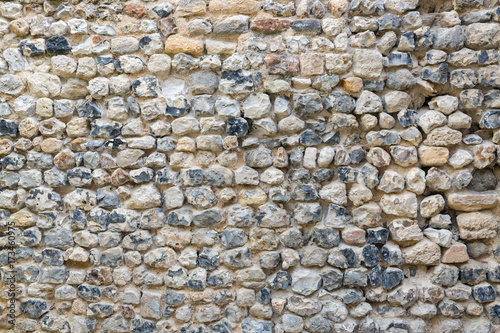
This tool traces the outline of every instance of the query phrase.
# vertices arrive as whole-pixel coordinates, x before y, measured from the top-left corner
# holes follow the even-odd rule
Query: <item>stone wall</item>
[[[500,7],[492,0],[421,1],[415,0],[275,0],[65,1],[20,0],[0,2],[0,187],[0,280],[0,332],[269,333],[327,332],[470,333],[500,332],[500,302],[496,297],[500,280],[499,196],[497,183],[500,155],[500,70],[497,50],[500,43]],[[12,282],[17,292],[8,293]]]

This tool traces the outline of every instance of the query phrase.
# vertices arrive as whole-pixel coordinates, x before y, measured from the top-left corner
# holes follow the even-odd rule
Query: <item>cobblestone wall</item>
[[[259,333],[306,332],[477,333],[500,332],[500,303],[497,299],[500,276],[499,197],[497,181],[500,159],[500,70],[497,51],[500,43],[500,8],[494,0],[421,1],[415,0],[280,0],[62,1],[25,0],[0,2],[0,232],[0,332],[145,333]]]

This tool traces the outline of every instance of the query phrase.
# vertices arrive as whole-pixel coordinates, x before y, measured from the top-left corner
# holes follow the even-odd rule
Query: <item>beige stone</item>
[[[66,131],[68,136],[71,137],[79,137],[89,135],[90,131],[88,127],[88,120],[85,118],[73,118],[72,120],[67,123]]]
[[[226,54],[231,55],[235,52],[238,45],[237,43],[225,41],[215,40],[211,39],[207,39],[206,41],[205,39],[205,44],[207,52],[207,54]]]
[[[157,207],[161,205],[161,194],[153,183],[148,185],[143,185],[135,189],[133,193],[129,199],[125,203],[125,207],[129,209],[145,209]]]
[[[454,130],[446,126],[444,126],[432,130],[427,136],[423,143],[430,146],[442,146],[455,145],[461,142],[462,138],[462,134],[460,131]]]
[[[423,239],[423,234],[418,225],[418,221],[414,220],[406,219],[396,219],[389,222],[388,225],[392,240],[402,246],[409,246],[415,244]]]
[[[415,193],[405,192],[400,194],[386,194],[381,197],[379,205],[386,214],[398,216],[402,217],[417,218],[418,202]]]
[[[52,117],[53,113],[53,103],[52,99],[48,98],[39,98],[36,103],[36,113],[41,116],[45,118],[47,118]]]
[[[41,142],[41,148],[43,152],[52,154],[54,153],[58,153],[63,147],[63,143],[61,140],[54,138],[48,138]]]
[[[204,1],[202,0],[188,0],[186,1],[179,1],[178,5],[175,12],[175,15],[179,17],[186,17],[198,15],[204,15],[206,12],[206,5]]]
[[[19,36],[25,36],[29,34],[29,24],[25,19],[21,18],[9,22],[9,26],[10,30],[15,34]]]
[[[465,213],[459,214],[456,218],[460,233],[460,238],[468,240],[494,238],[497,234],[498,222],[496,218],[493,214],[489,213],[481,212],[473,212],[469,213]]]
[[[349,6],[349,2],[346,0],[330,0],[328,3],[331,14],[336,17],[340,17],[342,14],[346,12]]]
[[[329,74],[343,74],[347,72],[352,66],[352,55],[345,53],[340,54],[332,53],[326,53],[325,56],[325,67]]]
[[[477,211],[485,209],[492,208],[496,206],[498,201],[498,194],[489,192],[487,193],[463,192],[461,193],[452,193],[447,196],[448,204],[450,208],[461,211],[470,212]]]
[[[466,262],[470,259],[469,258],[467,251],[467,247],[465,244],[461,243],[454,243],[450,248],[445,251],[444,250],[443,256],[441,260],[442,263],[461,263]]]
[[[176,147],[176,151],[185,152],[195,152],[196,150],[196,145],[195,141],[191,138],[187,137],[182,137],[184,138],[180,138],[178,142]]]
[[[449,156],[449,150],[444,147],[440,147],[420,146],[418,150],[420,161],[423,166],[441,166],[447,163]]]
[[[261,6],[260,2],[255,0],[211,0],[209,4],[209,12],[217,12],[230,13],[228,12],[243,14],[251,14],[255,13],[259,11]]]
[[[378,51],[370,49],[358,49],[354,51],[353,62],[353,73],[357,76],[367,79],[371,79],[375,80],[379,78],[383,70],[383,60],[382,56]]]
[[[303,53],[300,57],[300,64],[301,74],[305,76],[314,75],[320,75],[324,74],[324,55],[319,53]]]
[[[439,265],[441,257],[441,250],[440,246],[426,238],[425,238],[413,246],[403,249],[403,257],[405,261],[405,264],[412,265],[421,265],[432,266]]]
[[[168,38],[165,42],[165,52],[169,54],[186,53],[198,57],[203,55],[204,49],[204,45],[203,41],[194,39],[187,38],[179,35],[173,35]]]
[[[35,217],[32,213],[27,210],[23,209],[15,213],[10,216],[7,222],[9,222],[13,221],[17,227],[30,227],[35,225],[36,223]]]
[[[473,164],[475,168],[482,169],[494,162],[495,158],[495,154],[496,150],[494,145],[490,144],[482,144],[474,147],[474,159]]]

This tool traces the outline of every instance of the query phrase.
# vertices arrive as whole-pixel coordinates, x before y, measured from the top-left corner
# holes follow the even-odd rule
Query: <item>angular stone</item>
[[[322,279],[319,273],[315,271],[307,269],[300,269],[294,271],[292,275],[292,290],[297,293],[306,296],[310,295],[316,291],[321,287],[322,283]]]
[[[433,242],[425,238],[423,240],[416,244],[410,247],[403,249],[403,256],[406,264],[415,265],[419,265],[434,266],[439,264],[441,257],[441,250],[440,246]]]
[[[445,251],[444,250],[443,256],[441,260],[442,263],[449,264],[463,263],[468,261],[469,260],[469,256],[467,252],[467,247],[465,244],[461,243],[456,243],[452,245],[451,244],[450,248]]]
[[[404,217],[414,218],[417,217],[417,203],[416,194],[407,192],[400,194],[387,194],[383,195],[380,201],[380,206],[386,214],[394,215]]]
[[[383,57],[378,51],[366,49],[367,50],[361,50],[357,49],[359,50],[355,50],[353,58],[353,73],[358,76],[362,78],[369,79],[378,79],[383,71]]]

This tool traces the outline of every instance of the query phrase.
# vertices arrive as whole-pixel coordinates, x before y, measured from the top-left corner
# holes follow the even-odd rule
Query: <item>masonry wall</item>
[[[500,160],[500,69],[497,58],[500,41],[500,8],[494,0],[421,1],[415,0],[287,0],[57,1],[1,1],[0,6],[0,232],[0,332],[268,333],[387,332],[483,333],[500,331],[500,303],[497,298],[500,275],[498,164]]]

